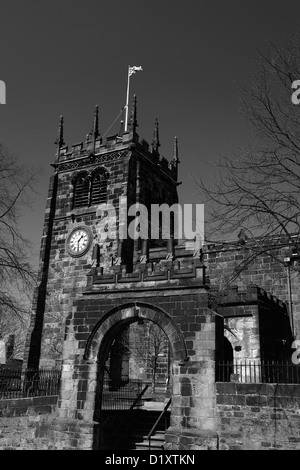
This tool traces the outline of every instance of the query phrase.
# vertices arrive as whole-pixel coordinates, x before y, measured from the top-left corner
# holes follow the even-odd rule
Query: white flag
[[[137,72],[138,71],[143,71],[142,67],[140,66],[131,66],[133,67],[129,67],[129,77],[133,74]]]

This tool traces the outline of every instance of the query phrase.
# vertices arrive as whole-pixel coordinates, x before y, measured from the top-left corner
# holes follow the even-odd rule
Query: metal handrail
[[[166,413],[171,403],[172,399],[171,397],[168,402],[154,424],[147,436],[147,438],[149,441],[149,450],[150,452],[151,442],[151,438],[155,431],[160,421]]]
[[[127,411],[125,418],[124,416],[123,418],[119,424],[115,429],[111,437],[112,437],[116,434],[118,430],[125,420],[130,413],[142,397],[148,388],[150,386],[148,385],[147,384],[137,397],[133,403]]]
[[[130,412],[142,397],[146,391],[148,389],[149,385],[146,385],[139,395],[137,397],[131,406],[128,410],[128,412]]]

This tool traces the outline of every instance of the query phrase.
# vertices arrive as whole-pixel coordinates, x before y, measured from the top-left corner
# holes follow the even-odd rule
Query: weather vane
[[[128,121],[128,115],[129,97],[130,80],[130,76],[138,71],[143,71],[142,67],[140,66],[129,66],[128,69],[128,74],[127,89],[126,102],[125,109],[126,107],[125,122],[125,132],[127,131]]]

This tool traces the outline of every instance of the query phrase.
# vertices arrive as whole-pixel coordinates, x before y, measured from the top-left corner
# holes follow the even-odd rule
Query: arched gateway
[[[88,360],[99,360],[106,354],[101,354],[101,350],[104,352],[110,345],[118,330],[124,326],[124,324],[128,324],[142,320],[148,320],[155,323],[164,331],[170,342],[170,346],[172,351],[172,356],[175,360],[183,362],[188,360],[186,343],[183,334],[170,315],[160,307],[142,302],[132,302],[116,307],[106,314],[103,317],[95,326],[87,342],[84,358]]]
[[[99,423],[98,437],[94,439],[96,448],[107,448],[111,443],[111,435],[115,435],[124,419],[128,420],[127,411],[131,409],[130,420],[135,424],[130,426],[130,430],[135,430],[136,425],[141,425],[147,416],[148,427],[144,425],[145,433],[149,432],[157,418],[158,411],[151,411],[151,404],[153,400],[156,409],[161,411],[172,394],[172,378],[173,364],[184,364],[188,361],[186,344],[183,334],[170,315],[164,309],[148,303],[135,301],[118,306],[107,312],[95,326],[86,344],[84,358],[90,365],[97,364],[97,372],[96,387],[91,386],[94,379],[87,383],[87,388],[91,388],[95,391],[94,402],[94,408],[93,420]],[[169,375],[168,380],[163,391],[151,383],[152,374],[146,377],[140,372],[144,369],[138,368],[139,373],[133,376],[130,369],[124,378],[124,367],[113,367],[112,358],[108,359],[111,355],[112,346],[121,335],[122,341],[120,347],[121,353],[117,360],[127,364],[137,351],[132,349],[136,342],[145,342],[147,337],[138,338],[141,328],[133,329],[133,342],[128,340],[129,351],[123,351],[125,347],[123,342],[124,332],[128,334],[133,325],[145,325],[146,323],[156,325],[168,341],[168,357],[171,358],[168,368]],[[147,391],[147,401],[135,401],[143,392]],[[150,410],[140,409],[142,403],[149,404]],[[170,408],[168,409],[166,422],[169,423]],[[157,350],[159,356],[163,355],[159,346]],[[124,437],[117,445],[124,444]],[[145,358],[141,358],[144,365],[146,369]],[[168,382],[168,398],[166,398],[167,384]],[[154,394],[159,389],[161,394]],[[117,446],[115,438],[113,445]],[[155,361],[162,358],[158,356]],[[131,408],[135,402],[135,407]],[[128,434],[128,425],[126,427]]]
[[[159,326],[163,331],[169,340],[172,360],[170,370],[171,375],[169,395],[172,399],[170,425],[166,433],[166,448],[175,449],[181,448],[181,441],[186,439],[185,432],[189,435],[191,446],[201,446],[204,438],[215,441],[215,368],[216,333],[223,331],[223,326],[218,324],[219,318],[215,313],[204,306],[207,301],[207,290],[199,287],[197,293],[193,290],[178,289],[178,285],[166,291],[167,295],[159,297],[153,291],[143,292],[148,301],[139,300],[141,293],[124,291],[124,284],[118,289],[113,289],[109,294],[104,290],[92,289],[76,302],[73,314],[68,323],[64,345],[64,357],[62,373],[61,398],[59,402],[59,417],[77,419],[97,425],[101,432],[101,414],[96,413],[101,407],[101,394],[105,364],[109,350],[116,336],[130,324],[144,322],[150,322]],[[122,303],[119,298],[121,290],[129,301]],[[90,327],[86,327],[87,312],[89,313]],[[89,334],[79,334],[83,329],[90,330]],[[95,287],[97,277],[92,281]]]

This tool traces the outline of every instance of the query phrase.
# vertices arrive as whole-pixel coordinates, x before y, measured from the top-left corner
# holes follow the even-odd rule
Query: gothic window
[[[73,185],[74,183],[74,194],[73,207],[76,208],[86,206],[89,204],[89,196],[90,182],[87,173],[80,173],[74,180]]]
[[[107,202],[107,191],[108,175],[106,171],[102,168],[94,171],[91,176],[88,172],[81,172],[76,175],[73,179],[74,194],[73,201],[73,208],[76,208],[99,204]]]
[[[107,202],[107,189],[108,177],[104,170],[102,169],[94,173],[93,178],[92,176],[91,195],[91,205],[105,203]]]

